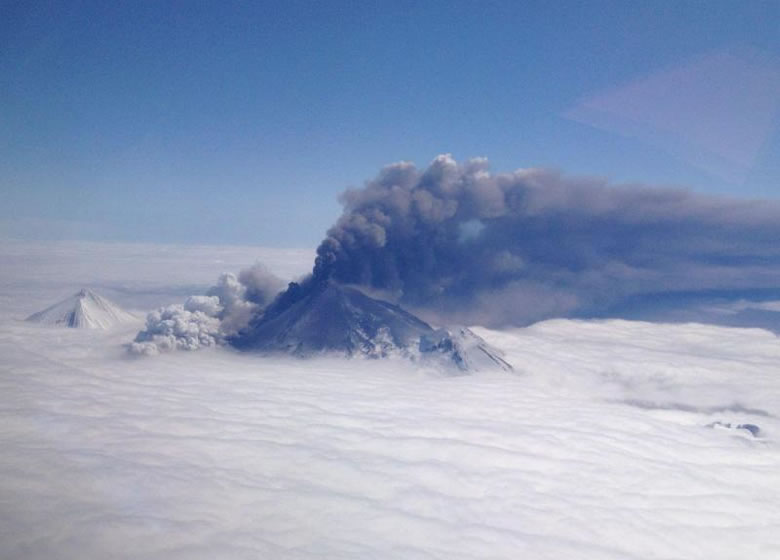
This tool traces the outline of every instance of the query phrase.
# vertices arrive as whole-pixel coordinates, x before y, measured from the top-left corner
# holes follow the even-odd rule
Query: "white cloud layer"
[[[684,558],[688,559],[771,558],[780,545],[780,469],[777,367],[780,351],[777,338],[763,331],[614,322],[599,324],[558,321],[511,333],[479,332],[506,349],[522,373],[439,377],[398,361],[274,361],[222,351],[162,356],[155,360],[122,360],[118,355],[89,355],[94,340],[78,352],[45,341],[45,357],[10,342],[7,330],[0,341],[5,366],[0,382],[0,443],[1,557],[6,558],[335,558],[518,558]],[[759,438],[724,425],[759,425]],[[37,349],[36,335],[49,333],[26,331],[26,343]]]
[[[84,331],[48,328],[14,320],[0,297],[0,558],[117,559],[490,559],[633,559],[683,558],[687,560],[774,559],[780,550],[780,339],[767,331],[706,326],[557,320],[509,331],[476,330],[490,343],[505,350],[516,371],[448,378],[399,360],[271,360],[222,350],[167,354],[152,360],[128,360],[122,345],[132,331]],[[213,299],[199,297],[180,308],[193,316],[218,310]],[[3,296],[12,301],[28,293],[29,285],[9,282]],[[26,274],[36,276],[49,260],[27,260]],[[757,425],[758,438],[737,425]]]

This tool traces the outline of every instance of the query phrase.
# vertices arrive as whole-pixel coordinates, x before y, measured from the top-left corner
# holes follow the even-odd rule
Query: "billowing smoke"
[[[263,265],[259,263],[252,267],[240,271],[238,277],[231,273],[226,273],[221,275],[216,285],[208,290],[207,295],[217,297],[223,309],[216,316],[221,320],[221,332],[227,336],[234,334],[247,325],[252,316],[264,308],[283,287],[283,282],[275,276]]]
[[[150,313],[147,317],[146,328],[138,334],[129,347],[130,352],[136,354],[153,355],[174,350],[195,350],[221,344],[224,338],[220,331],[220,320],[215,316],[223,310],[218,298],[213,296],[191,296],[184,305],[177,304],[164,307]]]
[[[501,174],[490,173],[486,159],[473,159],[461,164],[442,154],[423,171],[406,162],[389,165],[361,189],[347,191],[342,197],[344,212],[317,250],[313,280],[332,279],[379,292],[437,322],[454,321],[492,326],[521,325],[550,316],[593,315],[665,294],[738,293],[742,298],[780,288],[780,204],[764,201],[742,201],[701,195],[682,190],[638,186],[611,186],[604,180],[565,177],[555,171],[530,169]]]
[[[205,295],[190,296],[184,304],[171,305],[158,309],[147,316],[145,329],[139,332],[129,349],[132,354],[152,355],[174,350],[192,350],[224,344],[225,340],[246,326],[252,317],[261,311],[283,287],[283,282],[258,263],[250,268],[242,270],[239,274],[225,273],[220,276],[216,285],[210,288]]]

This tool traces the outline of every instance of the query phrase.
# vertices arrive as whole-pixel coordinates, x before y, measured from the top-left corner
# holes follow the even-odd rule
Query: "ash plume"
[[[235,334],[247,325],[253,316],[263,311],[283,287],[283,282],[267,270],[264,265],[258,263],[249,268],[241,270],[237,276],[232,273],[223,273],[215,285],[208,289],[205,295],[192,295],[182,304],[176,304],[163,307],[148,314],[145,329],[139,332],[128,348],[131,354],[152,355],[175,350],[195,350],[224,344],[227,338]]]
[[[780,203],[739,200],[702,195],[685,190],[634,185],[612,186],[604,179],[567,177],[552,170],[524,169],[509,173],[490,173],[486,159],[480,158],[458,163],[449,155],[440,155],[424,170],[406,162],[389,165],[362,188],[343,193],[344,212],[318,249],[311,283],[330,279],[380,293],[429,319],[490,326],[521,325],[547,317],[597,314],[640,298],[653,298],[655,294],[738,293],[743,297],[780,289]]]

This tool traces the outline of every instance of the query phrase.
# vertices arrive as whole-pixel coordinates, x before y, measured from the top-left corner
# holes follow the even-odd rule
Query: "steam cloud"
[[[205,295],[190,296],[183,305],[177,304],[161,308],[148,315],[145,329],[140,331],[128,350],[134,354],[154,355],[173,350],[194,350],[223,344],[227,338],[246,326],[251,318],[262,310],[282,288],[283,282],[267,270],[263,265],[258,263],[250,268],[240,271],[239,275],[225,273],[220,276],[216,285],[210,288]]]
[[[389,165],[361,189],[347,191],[342,197],[344,212],[317,250],[313,280],[332,279],[374,290],[423,314],[426,318],[490,326],[521,325],[550,316],[595,314],[659,294],[739,293],[741,297],[780,287],[780,204],[764,201],[745,201],[701,195],[682,190],[641,186],[612,186],[602,179],[569,178],[551,170],[527,169],[501,174],[489,173],[487,159],[473,159],[459,165],[450,155],[440,155],[423,171],[406,162]]]

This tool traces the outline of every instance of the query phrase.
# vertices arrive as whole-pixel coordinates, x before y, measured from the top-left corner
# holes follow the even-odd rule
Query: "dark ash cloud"
[[[363,187],[342,194],[344,212],[317,250],[314,278],[329,278],[383,294],[436,322],[459,322],[492,326],[523,325],[546,317],[596,315],[619,308],[624,302],[661,293],[736,292],[749,299],[751,294],[780,288],[780,203],[764,201],[747,201],[707,196],[683,190],[632,185],[612,186],[602,179],[568,177],[551,170],[526,169],[508,173],[490,173],[486,159],[473,159],[460,164],[443,154],[422,170],[407,162],[389,165]]]

